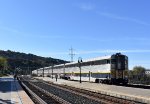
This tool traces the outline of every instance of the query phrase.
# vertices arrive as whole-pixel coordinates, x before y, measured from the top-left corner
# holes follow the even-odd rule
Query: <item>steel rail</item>
[[[73,93],[78,94],[80,95],[96,101],[102,101],[100,102],[104,103],[108,104],[107,103],[109,104],[110,101],[111,103],[112,104],[114,103],[115,104],[119,103],[118,104],[122,103],[123,104],[136,104],[137,102],[126,99],[119,98],[111,96],[98,93],[96,93],[86,90],[78,88],[77,88],[70,86],[59,85],[57,84],[45,82],[42,81],[42,83],[48,84],[54,87],[60,88],[60,89],[68,91]],[[102,100],[97,99],[99,98]]]
[[[48,84],[51,86],[79,95],[80,96],[82,96],[92,100],[97,101],[97,102],[104,103],[104,104],[113,104],[113,102],[110,103],[109,101],[105,101],[101,99],[96,98],[94,96],[91,96],[83,93],[85,93],[77,92],[77,91],[73,91],[74,90],[67,89],[62,87],[63,87],[57,86],[50,83],[50,84],[45,82],[42,83]],[[114,103],[114,104],[117,104],[117,103]],[[119,103],[118,104],[119,104]]]
[[[42,80],[36,79],[38,82],[49,85],[50,86],[63,90],[71,93],[74,94],[85,97],[94,101],[100,102],[102,104],[136,104],[141,102],[137,102],[126,99],[115,97],[103,94],[98,93],[94,93],[94,92],[79,88],[77,88],[70,86],[60,85],[52,83],[46,82]],[[43,90],[44,93],[48,93],[49,96],[49,92],[45,90],[44,90],[41,88],[38,89],[41,90],[39,89]],[[35,85],[30,82],[28,83],[31,83],[34,87]],[[57,100],[60,102],[61,102],[61,100]],[[61,104],[65,104],[67,103],[63,103]],[[54,94],[50,95],[53,96],[53,95]],[[30,78],[29,79],[30,81]]]
[[[30,82],[29,83],[29,84],[36,88],[40,91],[45,93],[45,94],[49,96],[56,101],[61,104],[72,104],[68,102],[57,96],[39,87],[35,85]]]
[[[32,91],[22,82],[21,83],[21,84],[31,95],[32,96],[36,99],[37,102],[38,100],[38,103],[43,104],[48,104],[44,101]]]

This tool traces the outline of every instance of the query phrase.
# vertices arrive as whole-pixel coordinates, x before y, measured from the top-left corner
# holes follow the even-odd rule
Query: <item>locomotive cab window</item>
[[[125,65],[127,65],[127,60],[125,60]]]

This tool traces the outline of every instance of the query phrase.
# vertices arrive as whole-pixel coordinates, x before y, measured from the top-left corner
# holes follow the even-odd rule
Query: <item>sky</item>
[[[101,56],[110,55],[120,52],[128,56],[129,60],[129,69],[131,69],[135,66],[142,66],[146,68],[150,69],[150,15],[149,10],[150,12],[150,0],[0,0],[0,50],[10,50],[18,52],[31,53],[40,56],[49,57],[71,61],[69,55],[71,46],[74,50],[75,55],[74,57],[74,61],[78,61],[78,57],[82,57],[82,60]]]

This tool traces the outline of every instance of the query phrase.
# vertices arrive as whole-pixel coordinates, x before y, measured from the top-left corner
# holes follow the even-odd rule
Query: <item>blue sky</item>
[[[28,53],[32,53],[41,56],[57,58],[66,60],[70,60],[69,51],[72,45],[76,54],[73,59],[76,60],[80,57],[84,59],[113,54],[117,52],[121,52],[129,57],[129,67],[131,70],[133,66],[140,65],[146,68],[150,68],[150,29],[150,12],[149,14],[150,6],[149,7],[150,1],[148,0],[140,1],[142,0],[78,0],[1,0],[0,3],[0,50],[10,50]]]

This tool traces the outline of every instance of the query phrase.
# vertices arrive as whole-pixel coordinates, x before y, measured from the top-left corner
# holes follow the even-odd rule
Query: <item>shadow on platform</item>
[[[11,102],[11,100],[6,100],[0,99],[0,104],[16,104],[18,102]]]
[[[16,79],[15,81],[13,78],[0,78],[0,92],[4,93],[13,92],[20,91],[23,90],[19,87],[16,87],[16,83],[18,83]]]

